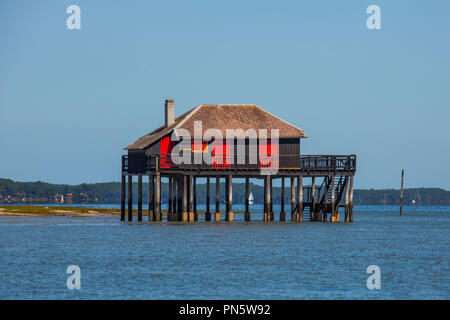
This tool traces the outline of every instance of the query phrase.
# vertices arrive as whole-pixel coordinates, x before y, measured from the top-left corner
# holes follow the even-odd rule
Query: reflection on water
[[[112,299],[305,299],[450,299],[449,273],[449,241],[450,207],[408,207],[400,218],[396,207],[356,207],[354,224],[309,223],[297,224],[273,222],[268,224],[256,221],[249,223],[243,222],[243,215],[236,214],[234,224],[198,222],[193,224],[173,223],[120,223],[117,217],[0,217],[0,299]],[[67,290],[66,285],[66,267],[73,264],[81,266],[81,290]],[[373,264],[381,267],[381,290],[368,290],[366,268]],[[253,220],[262,220],[261,206],[254,206]],[[274,205],[274,211],[279,213],[279,208]],[[241,207],[235,206],[234,210],[239,211]]]

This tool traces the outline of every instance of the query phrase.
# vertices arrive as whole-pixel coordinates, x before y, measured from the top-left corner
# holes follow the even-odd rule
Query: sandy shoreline
[[[92,208],[70,207],[54,207],[32,206],[0,206],[0,217],[46,217],[63,216],[78,217],[101,216],[113,216],[120,215],[120,210],[116,209],[102,209]]]

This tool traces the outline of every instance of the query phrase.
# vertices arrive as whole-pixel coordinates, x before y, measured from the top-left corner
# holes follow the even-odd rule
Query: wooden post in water
[[[173,188],[172,195],[172,207],[173,217],[172,221],[178,221],[177,204],[177,179],[178,178],[174,177],[171,179],[173,180],[172,185],[172,190]]]
[[[178,184],[177,189],[177,201],[178,217],[178,221],[183,221],[183,191],[184,189],[183,184],[184,186],[183,176],[179,176],[177,180]]]
[[[349,222],[349,178],[351,177],[347,177],[345,187],[345,222]]]
[[[249,201],[249,179],[250,178],[246,177],[245,182],[245,221],[250,221]]]
[[[312,221],[316,221],[316,214],[315,209],[316,211],[315,204],[315,196],[316,190],[315,177],[312,177],[312,181],[311,196],[311,211],[310,220]]]
[[[142,221],[142,175],[138,175],[138,221]]]
[[[216,176],[216,190],[215,203],[216,201],[215,208],[215,220],[216,222],[220,222],[220,177],[218,176]]]
[[[132,175],[128,175],[128,221],[132,221],[133,218],[132,213],[133,215],[132,210],[133,210],[132,207]]]
[[[125,202],[126,184],[126,178],[124,174],[122,174],[121,179],[121,219],[119,220],[124,221],[125,221]]]
[[[169,185],[168,186],[168,208],[167,217],[167,221],[173,221],[173,202],[172,204],[173,198],[172,200],[173,194],[172,177],[169,177],[168,180]]]
[[[303,214],[303,178],[302,176],[298,176],[298,204],[297,217],[296,221],[301,223],[302,222]]]
[[[232,209],[232,175],[228,175],[226,179],[227,179],[227,192],[226,190],[227,197],[226,202],[227,206],[226,211],[226,220],[229,222],[233,222],[234,220],[234,215]]]
[[[205,221],[211,221],[210,203],[210,178],[208,175],[206,183],[206,208],[205,217]]]
[[[193,177],[193,205],[194,221],[198,221],[197,206],[197,197],[196,190],[197,192],[196,183],[196,177]]]
[[[183,222],[187,222],[188,220],[188,177],[187,175],[183,175],[183,182],[182,201],[182,220]]]
[[[270,213],[270,221],[274,221],[273,203],[273,190],[272,185],[273,179],[270,175],[269,181],[270,195],[270,201],[269,205]]]
[[[296,220],[295,207],[296,203],[295,190],[295,178],[293,177],[291,177],[291,222],[297,221]]]
[[[155,215],[155,221],[160,221],[162,220],[161,207],[161,176],[159,168],[160,163],[159,161],[159,157],[157,154],[156,158],[155,171],[155,180],[156,178],[155,187]]]
[[[284,221],[286,220],[285,205],[285,180],[283,176],[281,179],[281,206],[280,217],[280,221]]]
[[[264,222],[266,222],[270,221],[270,177],[271,176],[267,175],[264,178],[264,192],[265,196],[264,203]]]
[[[148,205],[148,221],[154,221],[154,208],[155,210],[154,203],[154,176],[151,174],[149,174],[149,186]]]
[[[322,208],[323,213],[322,220],[323,222],[327,222],[327,208],[328,206],[327,201],[327,197],[328,189],[325,184],[324,186],[325,188],[323,198],[324,196],[323,210]],[[325,179],[329,178],[327,177],[323,178]]]
[[[400,217],[402,214],[402,208],[403,196],[403,192],[404,176],[404,169],[402,169],[401,182],[400,200]]]
[[[353,195],[354,175],[350,176],[350,186],[349,203],[349,210],[350,208],[349,218],[350,222],[353,222],[353,206],[354,208],[353,199]]]
[[[335,177],[333,174],[331,177],[331,222],[336,222],[335,205]]]
[[[193,183],[193,179],[192,175],[189,175],[188,178],[188,208],[189,218],[189,222],[194,222],[195,220],[193,209],[193,187],[192,189]]]

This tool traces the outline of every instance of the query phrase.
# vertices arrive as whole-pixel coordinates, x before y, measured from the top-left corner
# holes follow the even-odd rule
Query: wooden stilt
[[[184,175],[183,177],[183,181],[182,202],[182,221],[187,223],[188,219],[188,176]]]
[[[350,222],[353,222],[353,206],[354,208],[353,199],[353,193],[354,175],[350,176],[350,191],[349,198],[350,196],[349,203],[350,201],[349,206],[350,211],[349,216],[350,216],[349,218]]]
[[[193,209],[193,178],[190,174],[188,177],[188,206],[189,222],[194,222],[195,220]]]
[[[173,198],[172,200],[173,194],[173,189],[172,182],[173,178],[169,176],[168,181],[168,208],[167,217],[167,221],[173,221]]]
[[[273,203],[273,190],[272,185],[273,179],[271,176],[269,179],[270,198],[269,207],[270,213],[269,218],[270,216],[270,221],[274,221]]]
[[[285,207],[285,180],[283,176],[281,179],[281,206],[280,217],[280,221],[285,221],[286,219],[286,215],[284,207]]]
[[[335,177],[333,174],[331,177],[331,222],[336,222],[336,215],[335,200],[336,196],[335,198]]]
[[[142,175],[138,175],[138,221],[142,221]]]
[[[226,220],[229,222],[233,222],[234,220],[234,215],[232,209],[232,175],[228,175],[226,178],[227,182],[227,192],[226,190],[227,197],[226,202],[227,206],[226,211]]]
[[[210,177],[207,177],[206,186],[206,206],[205,221],[211,221],[210,203]]]
[[[248,176],[245,180],[245,221],[250,221],[249,201],[249,180]]]
[[[298,176],[297,178],[298,188],[298,196],[297,219],[296,221],[301,223],[303,219],[303,178],[302,176]]]
[[[193,177],[193,205],[194,221],[198,221],[197,206],[197,196],[196,189],[197,191],[196,184],[196,177]]]
[[[155,217],[155,221],[161,221],[162,219],[161,206],[161,177],[159,169],[159,156],[156,156],[156,161],[155,180],[155,211],[154,215]]]
[[[269,222],[270,220],[270,184],[269,179],[270,181],[270,176],[268,175],[266,175],[264,179],[264,191],[265,195],[264,204],[264,222]]]
[[[184,221],[183,218],[183,204],[184,184],[184,180],[183,176],[179,176],[178,178],[177,197],[178,218],[178,221]]]
[[[345,199],[344,197],[345,205],[345,222],[349,222],[349,181],[348,177],[347,177],[345,185]]]
[[[295,178],[293,177],[291,177],[291,222],[292,222],[296,221],[296,217],[295,210],[296,204],[295,187]]]
[[[328,207],[327,200],[327,195],[328,191],[325,185],[324,196],[324,202],[322,210],[323,215],[322,220],[323,222],[327,222],[327,209],[328,211],[327,205]]]
[[[123,174],[122,173],[121,180],[121,219],[119,220],[124,221],[125,221],[125,202],[126,184],[126,176]]]
[[[148,205],[148,221],[153,221],[155,220],[154,215],[155,208],[154,193],[154,176],[151,174],[149,174],[149,186]]]
[[[310,220],[312,221],[316,221],[316,214],[315,209],[316,211],[315,204],[315,196],[316,190],[315,177],[312,177],[312,181],[311,196],[311,216]]]
[[[128,221],[132,221],[133,220],[132,205],[132,175],[128,175]]]
[[[216,205],[215,212],[215,220],[216,222],[220,222],[220,177],[218,176],[216,176],[216,196],[215,198],[216,202],[215,207]]]

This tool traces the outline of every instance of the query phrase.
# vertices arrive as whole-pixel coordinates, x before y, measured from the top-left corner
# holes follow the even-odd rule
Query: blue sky
[[[358,159],[357,188],[399,188],[401,168],[406,170],[406,187],[441,187],[450,190],[450,136],[448,123],[450,119],[450,84],[449,1],[272,1],[17,1],[1,0],[0,8],[0,177],[23,181],[44,181],[70,184],[119,180],[122,148],[163,122],[163,103],[165,98],[175,98],[177,115],[201,103],[250,103],[258,105],[305,130],[309,138],[302,141],[302,154],[357,153]],[[366,29],[366,8],[372,4],[380,5],[382,30]],[[81,7],[81,30],[68,30],[66,9],[71,3]]]

